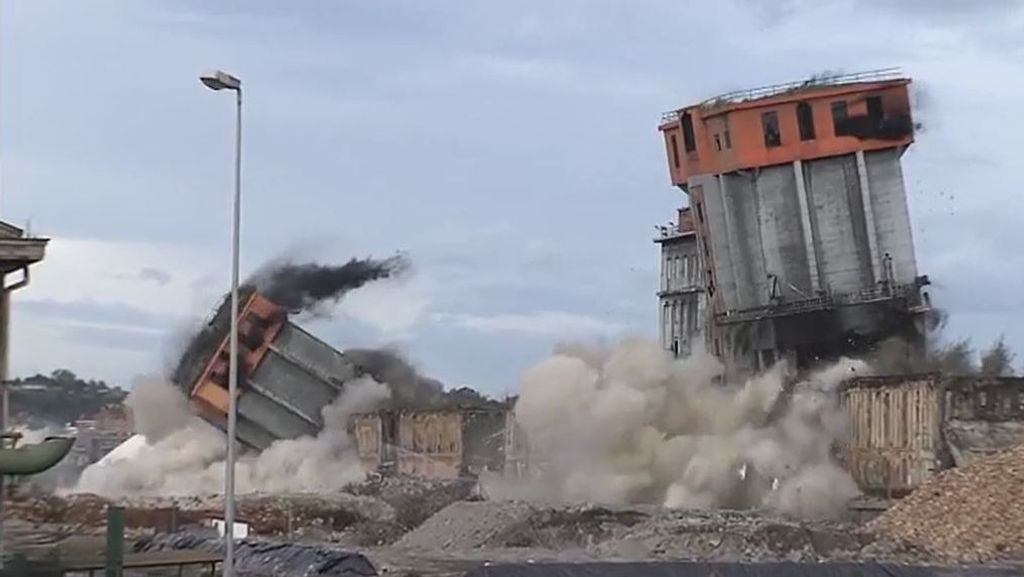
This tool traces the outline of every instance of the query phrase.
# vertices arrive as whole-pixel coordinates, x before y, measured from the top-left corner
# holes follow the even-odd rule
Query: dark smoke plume
[[[335,266],[312,263],[297,264],[293,262],[273,263],[256,274],[250,282],[262,295],[293,312],[308,312],[316,309],[318,305],[327,302],[337,302],[348,292],[373,281],[394,277],[405,271],[410,265],[404,256],[398,255],[381,260],[371,258],[353,259],[343,265]]]
[[[440,381],[420,375],[415,368],[398,349],[348,349],[343,352],[357,367],[377,381],[386,384],[391,393],[386,409],[414,409],[464,406],[473,407],[501,406],[500,402],[488,398],[470,388],[447,390]]]

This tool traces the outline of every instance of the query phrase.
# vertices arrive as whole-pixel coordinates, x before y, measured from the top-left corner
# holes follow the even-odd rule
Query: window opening
[[[764,137],[765,146],[769,148],[781,146],[782,142],[779,127],[778,116],[775,111],[763,112],[761,117]]]

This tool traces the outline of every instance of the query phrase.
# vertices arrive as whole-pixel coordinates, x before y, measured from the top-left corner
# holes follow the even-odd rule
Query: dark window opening
[[[705,255],[708,258],[710,258],[710,254],[709,247],[706,237],[702,238],[702,242]]]
[[[731,149],[732,145],[731,140],[730,130],[725,130],[723,134],[724,138],[724,144],[726,149]]]
[[[846,101],[839,101],[831,103],[831,109],[834,127],[835,136],[844,136],[849,134],[847,123],[848,115],[848,107]]]
[[[704,214],[702,206],[702,203],[698,202],[694,204],[696,204],[697,213],[699,222],[704,224]]]
[[[778,116],[776,112],[772,111],[763,113],[761,115],[765,146],[769,148],[781,146],[782,142],[779,127]]]
[[[684,147],[687,152],[691,152],[695,151],[696,147],[693,124],[691,115],[687,112],[682,115],[681,123],[683,131]]]
[[[877,125],[881,123],[884,115],[882,105],[882,101],[880,96],[871,96],[866,98],[867,110],[868,116],[872,123],[872,124]]]
[[[722,142],[719,134],[715,134],[714,137],[715,144],[718,151],[722,151]]]
[[[675,133],[670,136],[670,142],[671,150],[673,158],[673,163],[676,168],[680,168],[680,160],[677,139]]]
[[[814,140],[816,138],[813,114],[813,110],[808,102],[799,102],[796,109],[800,139],[804,141]]]

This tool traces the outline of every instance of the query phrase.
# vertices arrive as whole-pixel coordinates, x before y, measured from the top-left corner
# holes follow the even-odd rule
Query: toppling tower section
[[[242,287],[239,297],[239,376],[237,406],[237,439],[251,449],[264,450],[277,440],[317,435],[323,427],[322,410],[340,394],[346,382],[365,373],[343,354],[289,321],[287,310],[248,287]],[[230,319],[230,301],[226,297],[210,321],[191,341],[173,375],[173,380],[190,399],[191,404],[202,419],[225,431],[229,407],[228,378]]]
[[[676,335],[699,334],[706,347],[723,360],[730,374],[751,373],[786,357],[801,368],[839,355],[863,353],[881,340],[896,336],[923,347],[924,316],[929,310],[927,295],[920,290],[929,283],[927,277],[918,275],[900,158],[915,138],[908,91],[910,80],[891,70],[817,79],[726,94],[664,115],[660,129],[664,136],[671,181],[687,194],[693,218],[693,239],[704,305],[695,330],[683,331],[682,309],[666,305],[663,288],[662,331],[665,348],[677,350]],[[663,266],[679,266],[664,256],[675,237],[685,236],[682,228],[662,232]],[[673,267],[662,274],[663,279],[677,273]]]

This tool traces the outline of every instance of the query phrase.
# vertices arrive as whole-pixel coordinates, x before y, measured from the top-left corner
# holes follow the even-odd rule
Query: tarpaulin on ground
[[[1024,568],[962,567],[947,567],[874,563],[831,562],[827,563],[796,563],[784,562],[762,563],[686,562],[654,562],[648,563],[603,562],[599,563],[557,563],[511,564],[483,566],[467,573],[465,577],[1001,577],[1024,576]]]
[[[240,574],[250,575],[285,576],[372,577],[378,574],[368,559],[359,553],[331,548],[293,543],[273,542],[247,539],[236,542],[235,555],[235,567]],[[223,543],[220,539],[212,539],[186,533],[156,535],[151,539],[140,541],[135,548],[136,552],[167,550],[177,550],[222,551]]]

